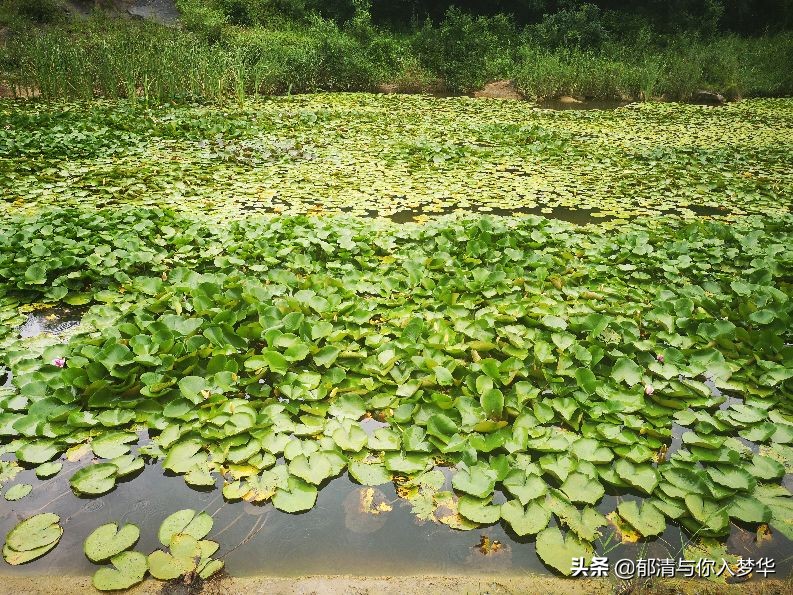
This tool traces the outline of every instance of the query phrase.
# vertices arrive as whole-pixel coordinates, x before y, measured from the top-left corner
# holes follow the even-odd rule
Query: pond
[[[119,102],[81,104],[0,103],[0,179],[8,207],[0,218],[0,487],[0,534],[8,536],[1,575],[36,576],[46,573],[139,582],[145,574],[189,583],[213,557],[230,576],[383,575],[571,575],[573,558],[716,560],[773,560],[778,578],[793,571],[793,335],[791,173],[792,100],[751,100],[714,109],[674,104],[635,104],[612,110],[549,110],[530,105],[448,98],[321,94],[262,100],[239,106],[146,107]],[[141,537],[114,558],[129,574],[75,554],[103,523],[134,523]],[[196,525],[171,519],[186,509],[208,512]]]

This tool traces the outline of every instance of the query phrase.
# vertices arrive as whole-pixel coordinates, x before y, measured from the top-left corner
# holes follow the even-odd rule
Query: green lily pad
[[[146,557],[138,552],[124,551],[110,559],[113,568],[104,567],[97,570],[92,579],[93,586],[99,591],[122,590],[127,589],[141,582],[145,576],[148,566]]]
[[[4,492],[4,496],[7,501],[16,501],[21,499],[27,496],[32,490],[33,486],[29,484],[16,484]]]
[[[137,541],[140,535],[139,528],[132,524],[126,524],[120,530],[116,523],[110,523],[101,526],[94,530],[86,539],[83,545],[84,554],[93,562],[100,562],[108,559],[132,547]]]
[[[621,502],[617,509],[618,514],[643,536],[648,537],[661,534],[666,528],[666,519],[651,502],[645,502],[640,509],[636,501],[632,501]]]
[[[100,495],[108,492],[115,487],[118,468],[114,464],[108,463],[101,463],[89,465],[75,472],[70,479],[70,483],[73,489],[76,493],[90,495]]]
[[[152,576],[160,580],[170,580],[178,578],[187,572],[181,562],[172,555],[161,550],[157,550],[148,555],[147,560],[148,569]]]
[[[571,576],[574,558],[582,558],[587,566],[593,554],[591,546],[570,533],[565,537],[557,527],[545,528],[538,534],[536,542],[536,550],[538,555],[544,563],[566,576]]]
[[[377,486],[392,482],[392,474],[387,470],[383,464],[377,463],[368,463],[356,461],[351,461],[348,466],[349,474],[354,480],[363,485],[370,486]]]
[[[6,537],[3,553],[4,559],[11,565],[23,564],[44,555],[57,545],[63,533],[63,528],[59,524],[60,516],[49,513],[41,513],[33,516],[22,521],[11,530]]]
[[[548,526],[551,518],[551,512],[538,502],[529,502],[525,507],[519,500],[511,500],[501,505],[501,518],[505,520],[516,534],[520,536],[537,534]]]
[[[277,489],[275,494],[272,499],[273,505],[279,510],[289,513],[293,513],[305,511],[311,509],[316,502],[317,496],[317,490],[315,486],[296,477],[290,476],[288,480],[288,489]]]
[[[61,471],[63,466],[62,462],[58,461],[59,462],[50,462],[41,464],[37,467],[35,472],[37,477],[41,479],[44,479],[52,477],[56,475]]]

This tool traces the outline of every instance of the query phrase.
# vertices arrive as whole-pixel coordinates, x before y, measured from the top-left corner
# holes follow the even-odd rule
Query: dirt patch
[[[486,84],[483,89],[474,92],[474,97],[479,98],[488,98],[514,100],[522,100],[523,96],[518,90],[513,81],[509,80],[501,80],[492,82]]]

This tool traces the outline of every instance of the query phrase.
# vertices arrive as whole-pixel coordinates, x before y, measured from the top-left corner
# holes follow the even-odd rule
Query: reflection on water
[[[27,319],[19,328],[19,335],[22,339],[35,337],[42,334],[60,335],[73,328],[79,325],[84,309],[64,307],[58,307],[37,311],[29,314]]]
[[[141,539],[135,549],[146,554],[160,547],[156,534],[162,519],[182,507],[208,511],[216,521],[208,538],[221,543],[219,554],[231,576],[255,575],[292,576],[319,574],[387,575],[500,573],[504,574],[549,573],[535,554],[534,538],[519,538],[502,524],[467,532],[452,530],[446,526],[417,520],[407,502],[397,497],[392,483],[371,489],[371,499],[367,499],[366,489],[350,481],[346,475],[332,480],[320,490],[316,507],[306,513],[291,515],[276,510],[269,504],[257,505],[241,502],[225,503],[219,490],[197,491],[188,487],[180,477],[166,477],[158,465],[147,465],[138,477],[118,485],[111,493],[91,500],[73,497],[67,480],[82,463],[66,463],[60,475],[48,481],[38,481],[32,470],[21,472],[13,483],[32,483],[34,491],[21,501],[5,503],[0,516],[0,535],[4,535],[21,519],[42,511],[60,514],[65,532],[59,545],[46,556],[21,567],[4,567],[4,572],[20,575],[85,575],[97,570],[81,553],[83,540],[96,527],[107,522],[134,523],[141,529]],[[613,562],[621,558],[678,557],[689,538],[672,524],[661,537],[644,543],[615,545],[609,538],[611,527],[603,528],[603,537],[594,545]],[[778,533],[758,547],[754,542],[754,532],[733,526],[730,543],[736,546],[733,551],[754,558],[767,556],[777,559],[777,577],[786,576],[791,572],[793,544]],[[606,496],[598,507],[604,514],[613,510],[620,500],[640,499],[636,496]],[[478,549],[483,536],[502,545],[496,553],[484,554]]]

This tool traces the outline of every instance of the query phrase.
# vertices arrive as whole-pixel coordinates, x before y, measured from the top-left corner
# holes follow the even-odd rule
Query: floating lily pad
[[[7,501],[14,501],[19,500],[23,498],[29,494],[32,490],[33,486],[29,484],[17,484],[7,489],[4,496]]]
[[[593,550],[589,544],[580,540],[569,532],[565,537],[558,528],[552,527],[545,529],[538,534],[536,542],[537,553],[544,563],[566,576],[571,576],[573,567],[573,558],[582,558],[587,565],[593,554]]]
[[[110,523],[101,526],[94,530],[86,539],[83,546],[84,553],[93,562],[102,562],[132,547],[137,541],[140,535],[139,529],[134,524],[127,524],[119,529],[116,523]]]
[[[113,568],[104,567],[97,570],[92,579],[92,583],[95,588],[101,591],[120,590],[127,589],[141,582],[145,575],[148,568],[146,557],[142,553],[125,551],[116,555],[110,559]]]
[[[3,557],[11,565],[23,564],[44,555],[57,545],[63,533],[63,528],[59,524],[60,516],[49,513],[41,513],[24,520],[17,525],[8,533],[3,550]]]

